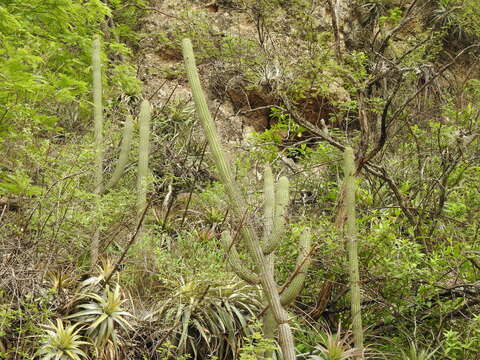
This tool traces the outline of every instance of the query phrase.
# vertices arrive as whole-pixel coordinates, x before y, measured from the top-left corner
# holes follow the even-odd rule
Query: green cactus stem
[[[94,132],[95,154],[94,179],[94,193],[98,195],[97,200],[97,214],[100,210],[100,197],[104,190],[103,183],[103,160],[104,156],[103,141],[103,116],[102,93],[101,60],[101,46],[99,36],[95,36],[93,40],[92,47],[93,96],[94,114]],[[91,256],[91,266],[94,267],[98,260],[99,253],[100,233],[100,226],[96,226],[91,242],[91,246],[90,250]]]
[[[308,269],[311,264],[311,236],[310,231],[307,227],[302,233],[300,237],[299,246],[299,253],[296,260],[296,265],[295,272],[293,277],[281,294],[281,301],[282,305],[286,306],[292,304],[295,299],[303,288]]]
[[[264,219],[263,246],[262,248],[266,259],[267,267],[268,271],[274,272],[275,255],[273,253],[274,248],[278,244],[271,240],[272,233],[274,229],[276,204],[275,203],[275,187],[273,175],[271,169],[268,165],[264,171]],[[264,338],[268,340],[275,340],[275,332],[277,325],[274,314],[271,308],[268,308],[265,313],[262,320],[262,329]],[[273,358],[273,350],[267,350],[262,354],[264,359],[268,359]],[[266,252],[265,248],[270,245],[273,251]],[[268,306],[268,300],[264,295],[264,306]]]
[[[229,264],[232,269],[241,279],[250,284],[259,284],[260,280],[257,274],[248,268],[246,264],[242,262],[238,253],[235,246],[234,241],[228,231],[224,231],[221,238],[224,251],[227,255],[227,259]]]
[[[289,199],[289,180],[285,177],[281,177],[279,180],[276,193],[274,197],[274,205],[273,222],[269,236],[265,237],[264,240],[263,251],[266,256],[276,250],[284,233],[285,229],[285,219],[286,209],[288,205]]]
[[[106,189],[114,188],[121,178],[123,174],[128,161],[129,154],[131,146],[133,135],[133,130],[134,126],[132,117],[129,114],[126,119],[123,131],[121,144],[120,147],[120,154],[115,168],[110,180],[109,181],[106,186]]]
[[[151,107],[148,101],[144,100],[141,104],[139,118],[139,158],[138,163],[137,186],[137,215],[141,216],[146,206],[147,188],[148,169],[149,147],[150,126],[151,116]]]
[[[94,124],[95,152],[95,193],[100,194],[103,192],[103,159],[104,155],[103,144],[103,115],[102,92],[101,61],[101,48],[99,35],[98,35],[93,38],[92,59],[93,83]]]
[[[358,258],[356,221],[355,210],[355,194],[356,190],[355,179],[354,153],[352,148],[348,147],[344,151],[345,203],[346,213],[345,236],[347,244],[349,263],[350,284],[351,294],[351,306],[353,334],[355,346],[359,351],[363,353],[363,331],[361,313],[361,301],[360,286]],[[361,359],[364,357],[360,355],[357,359]]]

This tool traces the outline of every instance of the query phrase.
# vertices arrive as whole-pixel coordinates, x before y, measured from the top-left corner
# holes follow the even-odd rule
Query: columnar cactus
[[[138,163],[137,186],[137,216],[140,217],[146,205],[147,187],[148,166],[149,150],[150,123],[151,119],[151,111],[149,102],[145,99],[141,105],[139,117],[139,156]]]
[[[295,360],[295,354],[294,341],[285,306],[293,301],[302,288],[306,271],[310,263],[310,235],[308,230],[301,235],[299,255],[297,261],[297,267],[290,280],[283,289],[278,287],[274,279],[274,257],[273,253],[278,246],[284,233],[286,207],[288,203],[288,178],[281,177],[275,189],[272,172],[268,166],[265,170],[264,185],[265,206],[263,238],[259,236],[252,225],[252,220],[247,218],[244,222],[247,207],[246,202],[234,180],[233,175],[221,146],[218,134],[201,87],[191,43],[189,39],[183,39],[183,54],[188,78],[199,118],[206,135],[220,177],[225,186],[234,216],[243,220],[239,235],[246,245],[254,265],[255,271],[250,270],[239,258],[234,241],[229,232],[223,232],[222,237],[223,244],[228,256],[229,264],[239,277],[252,284],[261,284],[268,307],[264,316],[264,331],[266,337],[273,337],[274,329],[278,329],[278,340],[285,360]]]
[[[100,40],[98,36],[95,36],[93,40],[92,57],[93,85],[94,122],[95,157],[94,177],[95,185],[94,193],[100,196],[103,191],[103,158],[104,154],[103,145],[103,117],[102,94],[102,90],[100,48]],[[91,245],[91,263],[93,268],[98,260],[100,231],[98,226],[97,226],[93,235]],[[99,212],[99,204],[97,204],[97,209]]]
[[[119,157],[112,175],[106,186],[104,185],[103,168],[104,153],[103,140],[103,115],[102,92],[101,63],[101,48],[99,35],[93,38],[92,55],[93,91],[94,119],[95,157],[95,167],[94,175],[95,187],[94,191],[98,196],[98,201],[97,208],[100,213],[100,198],[106,191],[114,187],[121,178],[127,164],[132,142],[134,124],[131,116],[127,116],[123,130]],[[151,110],[148,101],[143,100],[139,117],[140,136],[137,190],[137,207],[145,208],[147,187],[146,180],[146,176],[148,172],[149,140]],[[100,226],[96,226],[91,245],[91,262],[93,268],[98,260],[99,248]]]
[[[95,148],[95,193],[100,194],[103,192],[103,158],[104,154],[103,145],[103,116],[102,93],[101,64],[101,59],[100,40],[98,36],[95,36],[93,42],[92,60],[93,82],[93,93],[94,115],[94,126]]]
[[[353,332],[355,347],[363,354],[363,332],[361,312],[360,286],[357,241],[357,233],[355,211],[355,175],[354,156],[352,148],[347,147],[344,153],[345,199],[344,197],[346,214],[345,232],[349,261],[350,284],[351,292],[351,307]],[[360,355],[359,359],[363,357]]]

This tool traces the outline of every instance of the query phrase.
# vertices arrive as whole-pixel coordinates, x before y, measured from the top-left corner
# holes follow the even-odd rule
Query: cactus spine
[[[97,34],[93,39],[92,46],[92,66],[94,121],[95,163],[94,172],[94,193],[97,194],[97,212],[100,213],[100,206],[101,196],[108,190],[114,187],[121,178],[127,164],[133,137],[133,130],[134,126],[132,117],[128,115],[122,132],[122,138],[119,157],[112,175],[106,186],[104,186],[103,167],[104,156],[103,135],[103,114],[102,91],[101,60],[101,47],[100,38]],[[137,186],[138,190],[137,195],[137,206],[143,205],[143,210],[146,202],[146,175],[148,171],[149,138],[150,126],[150,104],[145,100],[142,104],[139,118],[140,130],[139,163],[138,168],[139,178],[138,183],[142,186]],[[97,225],[91,243],[91,264],[93,268],[98,260],[100,241],[100,226]]]
[[[265,171],[265,219],[264,238],[262,242],[252,225],[251,220],[247,218],[240,230],[240,236],[246,245],[255,266],[255,271],[250,270],[240,259],[236,250],[234,241],[228,232],[223,233],[222,237],[230,264],[239,277],[253,284],[260,283],[262,287],[264,296],[269,306],[264,321],[264,330],[269,332],[266,336],[273,336],[272,328],[278,330],[278,340],[285,360],[295,360],[295,355],[294,339],[288,321],[288,314],[283,306],[292,301],[300,290],[304,276],[309,264],[308,256],[310,251],[310,237],[308,231],[302,236],[304,248],[300,250],[299,256],[302,260],[298,262],[294,277],[281,294],[274,279],[274,266],[273,252],[279,244],[283,231],[285,209],[288,202],[288,181],[285,177],[281,178],[275,192],[271,170],[268,167]],[[234,215],[239,219],[244,219],[247,209],[246,202],[233,178],[232,173],[221,146],[218,134],[201,87],[190,39],[184,39],[182,45],[186,70],[197,112],[211,149],[213,158],[221,179],[225,186]]]
[[[344,154],[345,199],[346,215],[345,234],[348,252],[351,295],[351,302],[352,324],[355,347],[363,354],[363,331],[361,315],[361,303],[358,256],[357,241],[357,233],[355,211],[355,175],[354,156],[352,148],[346,147]],[[362,359],[363,355],[359,355],[358,359]]]

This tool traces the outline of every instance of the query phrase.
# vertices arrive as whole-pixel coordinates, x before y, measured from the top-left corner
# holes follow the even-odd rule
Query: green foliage
[[[443,356],[453,358],[468,358],[478,353],[478,347],[480,344],[480,338],[478,328],[479,318],[478,316],[468,325],[466,334],[462,335],[461,331],[449,330],[444,331],[444,339],[442,344]]]
[[[88,119],[90,103],[90,39],[111,12],[110,8],[99,0],[90,0],[80,3],[68,0],[53,0],[48,2],[37,0],[26,3],[22,1],[8,0],[0,5],[0,77],[3,85],[0,90],[0,108],[4,109],[0,115],[0,149],[7,157],[2,165],[10,169],[29,168],[23,160],[31,156],[24,144],[34,143],[34,147],[41,148],[48,145],[55,136],[66,136],[73,128],[82,128]],[[2,168],[0,175],[1,193],[32,196],[39,193],[37,186],[30,186],[26,190],[24,185],[32,183],[31,174],[13,174],[4,173]],[[112,87],[106,90],[116,92],[121,87],[130,94],[138,93],[139,87],[132,66],[125,63],[114,66],[112,73]],[[108,52],[116,53],[125,52],[125,46],[111,41]]]
[[[54,298],[51,293],[48,293],[34,297],[30,295],[23,299],[22,307],[18,308],[16,304],[0,302],[0,358],[8,358],[14,356],[19,356],[25,359],[33,359],[35,350],[40,348],[39,342],[42,338],[45,340],[44,344],[49,349],[49,340],[52,340],[54,344],[62,338],[50,337],[39,325],[48,323],[55,315],[52,309],[52,302]],[[14,347],[8,345],[12,343],[16,343]]]
[[[478,5],[475,0],[468,0],[464,1],[456,0],[438,0],[438,6],[434,13],[434,20],[443,25],[446,30],[452,32],[454,36],[461,39],[462,37],[471,36],[478,38],[480,35],[480,27],[479,25],[480,15],[477,7]]]
[[[38,0],[30,1],[27,5],[24,1],[10,0],[0,5],[0,39],[3,45],[0,51],[0,74],[3,84],[0,94],[0,103],[5,110],[2,114],[2,123],[1,136],[26,136],[26,131],[55,130],[58,117],[49,109],[49,105],[54,99],[64,106],[70,106],[73,102],[84,101],[79,105],[86,105],[85,96],[88,92],[88,70],[89,66],[88,53],[88,42],[97,25],[103,22],[104,17],[110,13],[108,8],[100,0],[90,0],[82,4],[71,1],[56,0],[47,2]]]
[[[178,348],[169,341],[166,341],[161,347],[155,351],[160,355],[160,360],[168,360],[174,358],[177,360],[186,360],[190,359],[190,355],[176,355],[176,348]]]
[[[256,360],[260,358],[263,358],[263,354],[268,353],[272,353],[278,349],[274,343],[273,339],[267,339],[262,335],[262,331],[261,326],[258,322],[252,325],[252,333],[245,337],[245,343],[240,350],[239,357],[240,360]]]
[[[43,188],[31,184],[31,179],[23,172],[19,169],[17,169],[14,174],[9,174],[8,172],[0,173],[1,179],[6,182],[0,182],[0,195],[6,195],[10,194],[32,196],[41,194]]]
[[[403,11],[399,8],[388,9],[388,15],[379,17],[379,21],[381,24],[388,23],[393,26],[398,25],[399,21],[402,19]]]

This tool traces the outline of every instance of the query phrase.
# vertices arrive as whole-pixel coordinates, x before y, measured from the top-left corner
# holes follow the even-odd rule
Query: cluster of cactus
[[[292,360],[296,358],[293,335],[289,323],[288,314],[284,307],[292,303],[302,288],[307,270],[310,264],[311,241],[309,230],[304,231],[300,238],[300,245],[296,268],[283,287],[279,287],[274,278],[274,252],[280,243],[285,231],[285,212],[289,200],[288,191],[289,183],[286,177],[280,178],[275,190],[272,172],[267,166],[264,176],[264,187],[265,207],[263,236],[259,236],[256,232],[251,219],[245,217],[247,206],[246,202],[234,180],[233,175],[221,146],[219,136],[205,99],[197,72],[193,50],[189,39],[183,39],[183,53],[188,79],[191,87],[196,109],[209,144],[213,158],[230,201],[232,211],[237,219],[242,219],[242,223],[239,233],[240,237],[244,242],[254,265],[255,271],[250,270],[240,259],[235,244],[229,232],[224,232],[222,236],[224,246],[228,256],[230,266],[242,279],[252,284],[261,284],[266,304],[266,309],[263,315],[263,329],[265,338],[272,338],[276,329],[278,333],[278,340],[284,360]],[[267,358],[272,356],[267,353],[263,356]]]
[[[287,177],[281,177],[275,187],[272,171],[270,167],[266,167],[264,173],[264,201],[263,234],[260,244],[268,271],[273,274],[275,261],[274,253],[285,234],[285,214],[289,199],[288,191],[289,183]],[[285,307],[293,303],[303,287],[307,271],[311,261],[311,238],[309,229],[305,229],[300,236],[298,253],[295,270],[284,285],[279,291],[281,305]],[[254,272],[241,260],[230,232],[226,231],[222,235],[222,243],[230,266],[237,275],[245,281],[251,284],[261,284],[259,271]],[[266,309],[263,318],[263,335],[265,339],[273,339],[278,325],[273,310],[268,304],[268,298],[265,296]],[[267,359],[272,357],[272,352],[266,352],[263,357]]]
[[[93,38],[92,57],[93,87],[94,123],[95,153],[95,171],[94,175],[95,187],[94,193],[98,195],[97,199],[100,201],[102,195],[117,184],[121,178],[127,164],[132,142],[134,123],[133,119],[129,114],[126,118],[121,141],[119,157],[112,175],[110,179],[105,186],[103,172],[104,153],[103,138],[103,115],[102,92],[101,63],[101,48],[99,35]],[[144,100],[141,104],[138,120],[139,126],[139,153],[137,183],[137,216],[140,216],[146,205],[147,184],[149,149],[150,126],[151,114],[151,107],[148,101]],[[99,254],[99,246],[100,226],[97,226],[91,242],[91,263],[93,268],[97,262]]]

